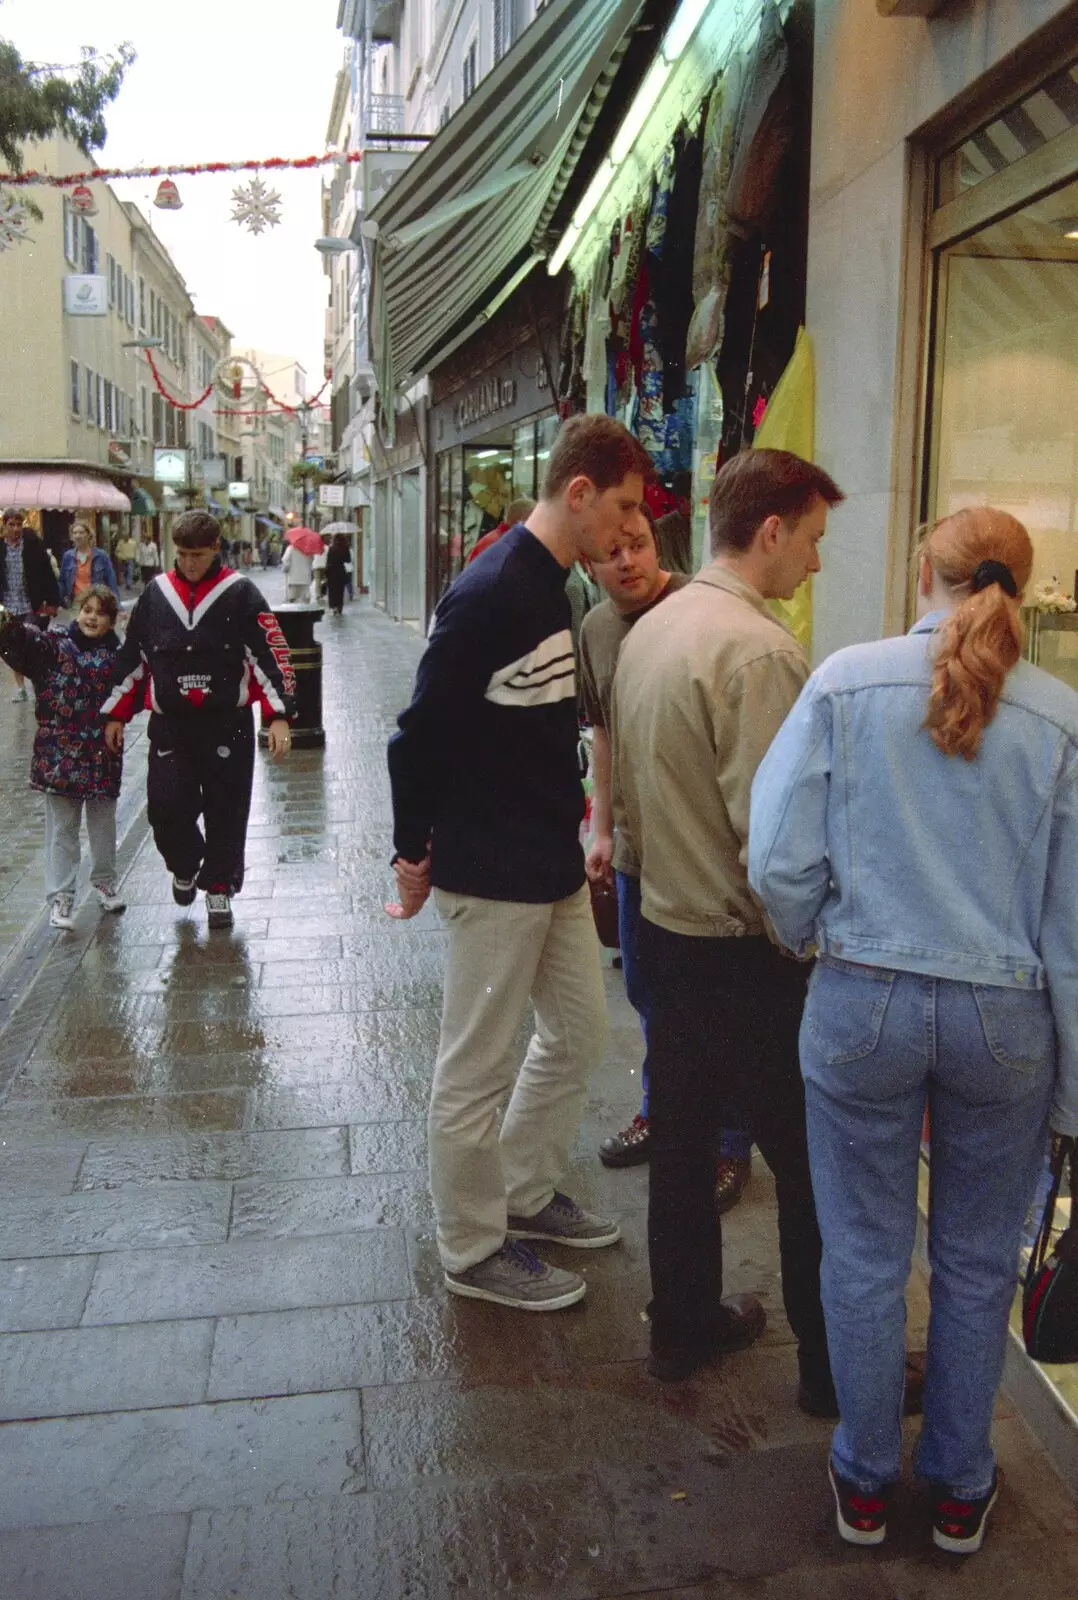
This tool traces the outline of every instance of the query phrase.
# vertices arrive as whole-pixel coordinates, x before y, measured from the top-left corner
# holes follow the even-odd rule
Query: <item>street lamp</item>
[[[321,254],[328,256],[353,252],[359,248],[351,239],[343,237],[331,237],[327,236],[318,238],[314,242],[314,248]]]
[[[121,348],[150,349],[164,348],[164,339],[160,337],[141,337],[132,340],[122,342]]]

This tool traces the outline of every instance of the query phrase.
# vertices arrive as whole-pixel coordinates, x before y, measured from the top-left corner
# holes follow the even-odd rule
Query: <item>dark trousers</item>
[[[819,1280],[821,1249],[807,1153],[804,1094],[798,1059],[798,1035],[810,968],[780,954],[765,937],[696,938],[673,934],[641,918],[637,950],[651,1002],[649,1025],[650,1111],[649,1250],[652,1285],[652,1334],[656,1345],[705,1343],[718,1322],[722,1285],[722,1226],[714,1206],[714,1152],[723,1123],[748,1129],[776,1179],[783,1300],[799,1349],[802,1375],[821,1383],[829,1374]]]
[[[148,816],[158,850],[171,873],[187,880],[196,876],[200,889],[237,894],[243,886],[246,835],[253,780],[255,744],[254,719],[249,712],[236,723],[206,727],[179,727],[155,715],[150,722],[147,790]]]

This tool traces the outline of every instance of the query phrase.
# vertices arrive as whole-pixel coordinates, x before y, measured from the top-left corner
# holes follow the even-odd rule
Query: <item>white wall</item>
[[[872,638],[902,622],[884,614],[890,531],[905,546],[915,514],[911,469],[893,473],[894,423],[903,256],[907,208],[907,142],[911,134],[1043,26],[1069,8],[1059,0],[957,0],[937,19],[880,18],[869,0],[817,0],[816,17],[807,323],[814,340],[817,364],[817,459],[849,494],[847,502],[832,513],[823,552],[824,569],[814,586],[814,652],[817,660],[849,643]]]

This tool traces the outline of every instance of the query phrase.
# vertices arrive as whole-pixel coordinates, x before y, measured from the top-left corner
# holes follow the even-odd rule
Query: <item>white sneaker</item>
[[[118,893],[115,885],[111,882],[94,886],[101,909],[107,913],[122,913],[126,908],[126,902]]]
[[[208,916],[208,925],[210,929],[220,929],[231,928],[234,921],[228,894],[218,892],[208,892],[205,897]]]
[[[50,926],[65,930],[71,930],[75,926],[72,912],[74,901],[74,894],[58,894],[53,900],[50,913]]]
[[[29,697],[29,693],[25,683],[16,688],[11,698],[13,703],[24,703],[28,701]]]

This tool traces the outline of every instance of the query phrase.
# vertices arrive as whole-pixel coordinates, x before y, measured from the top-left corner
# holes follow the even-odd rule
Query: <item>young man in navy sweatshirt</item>
[[[429,1159],[440,1254],[450,1292],[529,1310],[557,1310],[584,1297],[584,1278],[540,1261],[523,1239],[592,1249],[618,1240],[617,1224],[585,1213],[557,1188],[568,1166],[591,1071],[600,1059],[605,1036],[605,997],[579,833],[584,807],[577,757],[576,685],[565,580],[575,560],[606,561],[622,539],[635,537],[651,460],[626,428],[604,415],[566,421],[550,454],[541,500],[525,522],[515,526],[459,576],[438,604],[412,699],[389,746],[399,904],[386,908],[399,919],[416,915],[432,890],[449,935],[443,1014],[429,1116]],[[522,1066],[516,1071],[515,1040],[530,1001],[536,1025]]]

